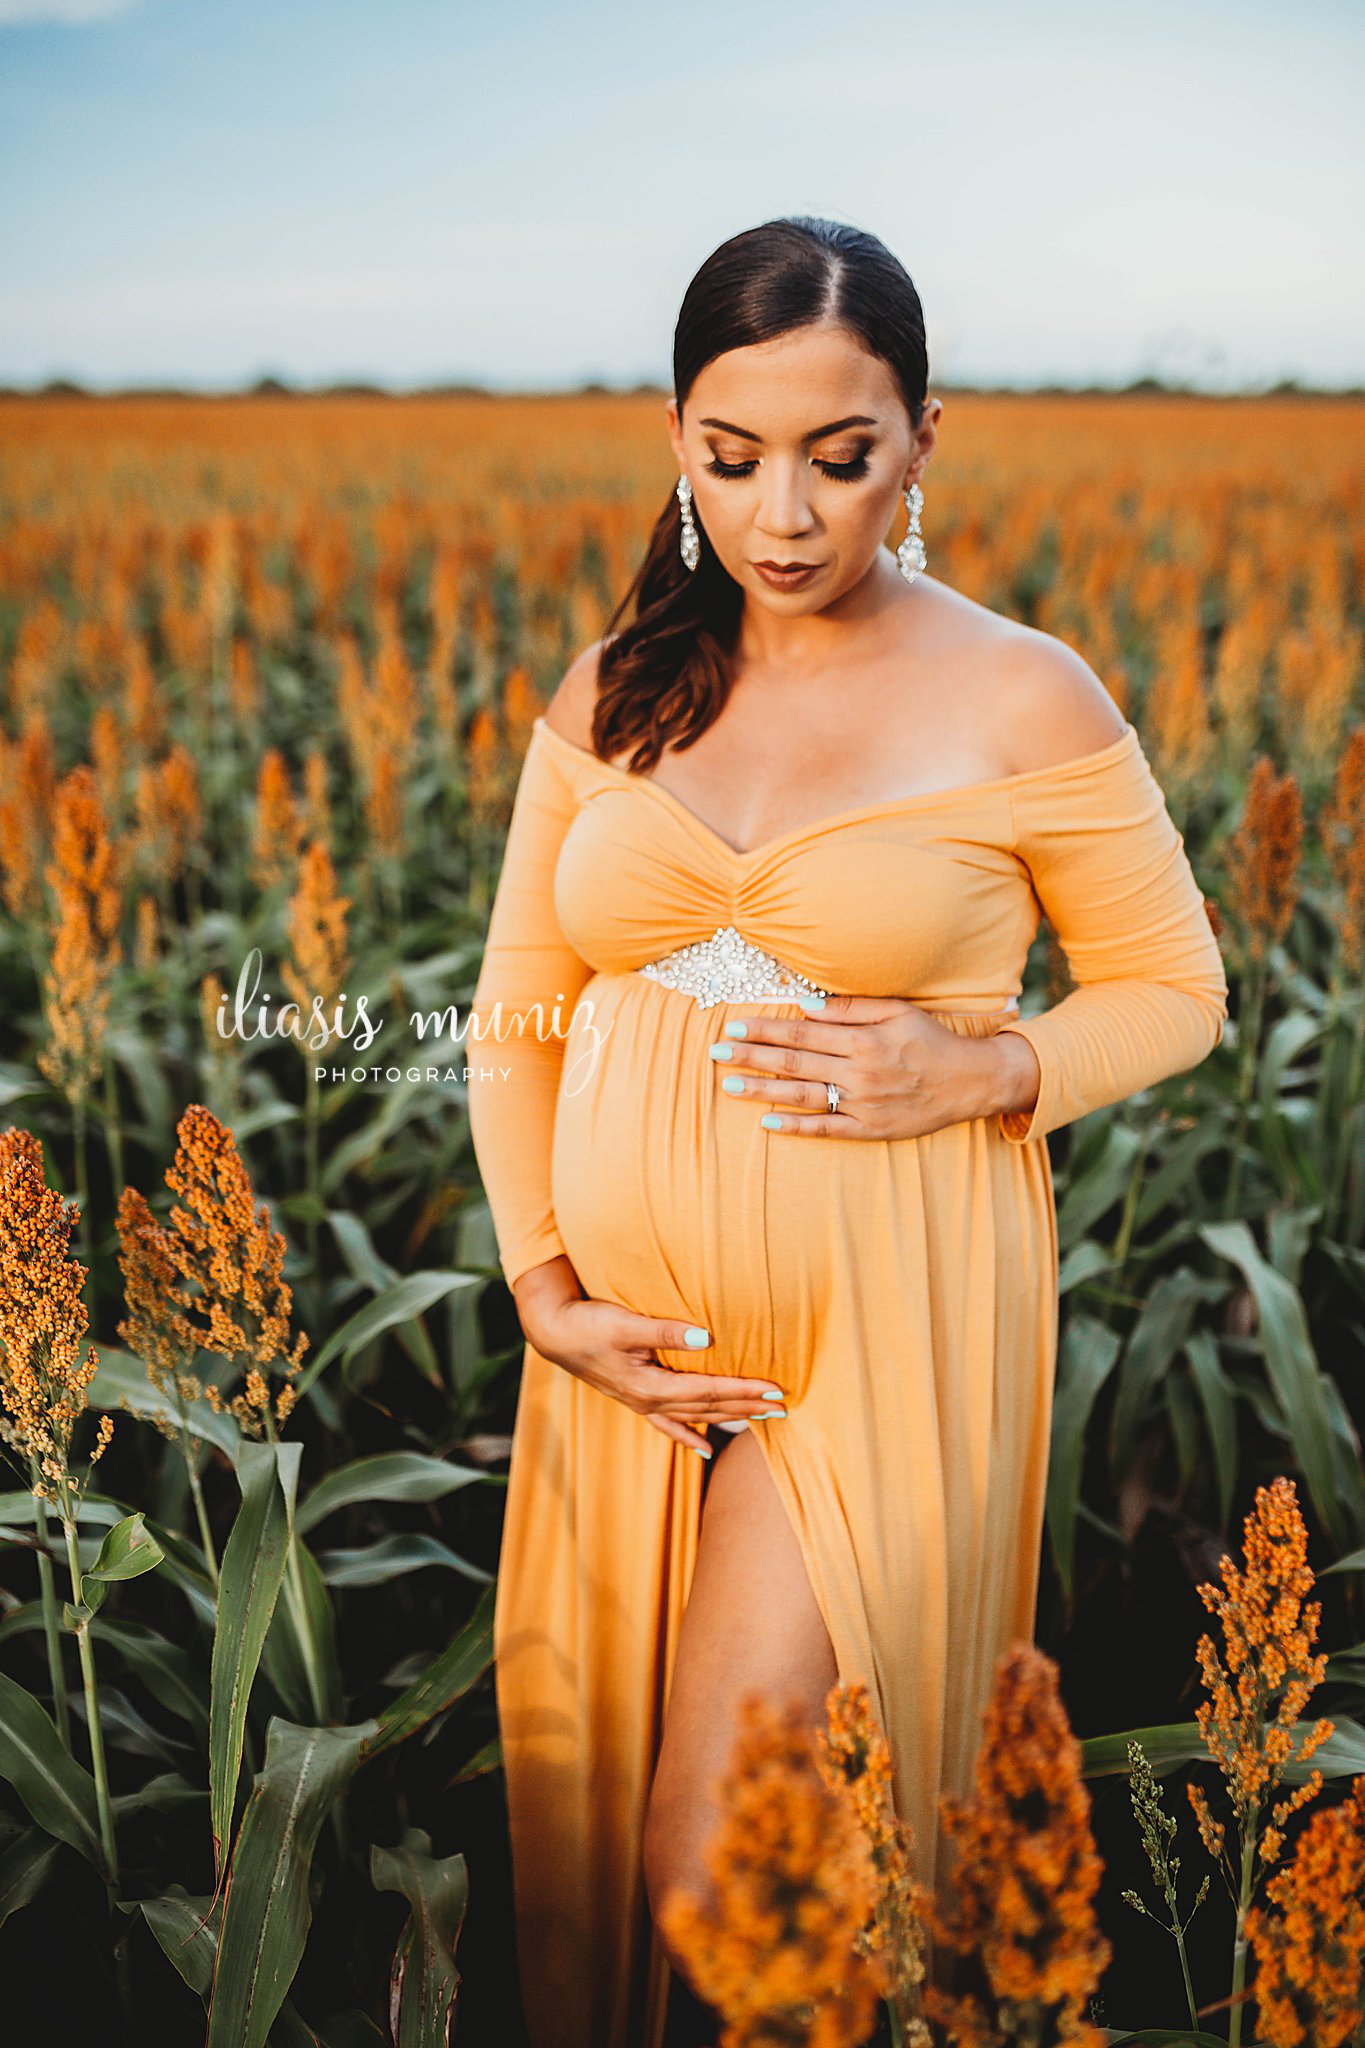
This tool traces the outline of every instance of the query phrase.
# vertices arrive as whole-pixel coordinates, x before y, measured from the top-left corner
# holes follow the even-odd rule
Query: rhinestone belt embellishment
[[[720,926],[708,940],[692,943],[641,967],[638,971],[665,986],[694,996],[702,1010],[724,1001],[743,1001],[770,997],[790,1000],[805,994],[825,995],[829,993],[795,970],[785,966],[774,955],[745,940],[733,924]]]

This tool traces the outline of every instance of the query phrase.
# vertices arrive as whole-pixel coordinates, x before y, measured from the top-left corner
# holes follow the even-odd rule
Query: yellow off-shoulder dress
[[[506,1280],[566,1252],[587,1295],[707,1327],[710,1349],[662,1354],[676,1369],[768,1377],[787,1390],[788,1417],[754,1430],[797,1539],[844,1681],[863,1678],[890,1746],[896,1811],[913,1825],[919,1877],[935,1881],[940,1791],[969,1791],[996,1657],[1034,1627],[1058,1320],[1057,1232],[1047,1133],[1200,1061],[1221,1039],[1228,986],[1205,904],[1133,724],[1104,749],[1045,768],[850,810],[738,853],[663,786],[596,758],[537,717],[521,772],[466,1045],[472,1131]],[[521,1983],[532,2048],[660,2048],[670,1973],[651,1924],[640,1865],[643,1824],[698,1539],[705,1461],[527,1345],[514,1431],[495,1617],[495,1689],[506,1772]],[[1035,1107],[897,1140],[806,1138],[762,1129],[763,1105],[724,1093],[707,1050],[730,1015],[801,1012],[793,1000],[700,1003],[638,970],[727,926],[829,992],[903,996],[967,1035],[1017,1030],[1035,1047],[1043,1076]],[[1042,914],[1063,946],[1075,987],[1043,1015],[1020,1017],[1021,975]]]

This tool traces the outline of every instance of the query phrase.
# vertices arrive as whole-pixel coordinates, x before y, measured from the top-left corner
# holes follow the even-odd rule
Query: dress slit
[[[523,1477],[534,1467],[542,1483],[509,1501],[495,1615],[495,1683],[504,1750],[516,1765],[507,1778],[523,1993],[533,2039],[539,2044],[594,2039],[628,2048],[663,2048],[672,1971],[654,1930],[641,1870],[644,1817],[660,1747],[680,1632],[696,1562],[709,1471],[631,1412],[528,1349],[513,1452]],[[808,1462],[769,1432],[791,1427],[791,1416],[757,1426],[759,1445],[832,1646],[840,1684],[864,1678],[879,1725],[890,1730],[852,1531],[836,1552],[819,1538],[842,1526],[833,1480],[814,1445]],[[623,1530],[576,1511],[593,1490],[585,1477],[604,1468],[621,1470],[623,1457],[648,1474],[653,1511],[638,1515],[632,1574],[622,1574]],[[517,1569],[523,1543],[543,1557],[553,1539],[545,1508],[554,1498],[560,1558],[574,1558],[572,1577],[552,1588]],[[547,1601],[556,1594],[569,1611],[546,1628]],[[933,1837],[917,1840],[916,1869],[933,1853]]]

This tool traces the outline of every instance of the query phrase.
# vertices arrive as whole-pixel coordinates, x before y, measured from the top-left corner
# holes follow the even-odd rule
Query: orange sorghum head
[[[280,748],[271,746],[263,754],[257,771],[252,852],[252,875],[259,888],[269,888],[285,878],[297,857],[303,829],[295,799],[288,765]]]
[[[290,938],[292,958],[282,967],[282,978],[293,1001],[299,1006],[306,1034],[315,997],[324,1010],[340,995],[348,970],[346,915],[353,900],[340,894],[334,866],[324,844],[310,841],[298,863],[297,885],[286,912],[286,929]]]
[[[875,1920],[856,1946],[879,1966],[884,1994],[895,2000],[909,2047],[921,2034],[927,2047],[929,2037],[920,2014],[920,1989],[925,1977],[925,1922],[932,1894],[913,1877],[913,1831],[896,1815],[892,1795],[892,1769],[888,1742],[874,1713],[866,1681],[858,1680],[831,1688],[826,1704],[826,1727],[819,1732],[819,1756],[826,1782],[850,1802],[869,1847],[879,1886]]]
[[[1299,871],[1303,834],[1302,804],[1298,784],[1292,772],[1278,777],[1269,756],[1259,755],[1250,774],[1242,820],[1230,843],[1230,892],[1250,957],[1262,958],[1271,944],[1285,938],[1301,893]]]
[[[1222,1661],[1210,1635],[1200,1637],[1197,1653],[1208,1696],[1195,1712],[1207,1748],[1223,1773],[1240,1826],[1247,1826],[1281,1778],[1284,1764],[1295,1754],[1291,1730],[1326,1671],[1327,1655],[1311,1650],[1321,1615],[1320,1603],[1304,1604],[1315,1581],[1306,1559],[1307,1537],[1292,1479],[1282,1476],[1257,1490],[1255,1508],[1244,1521],[1244,1572],[1226,1554],[1220,1562],[1223,1589],[1204,1583],[1197,1590],[1206,1607],[1220,1618],[1224,1642]],[[1261,1859],[1274,1860],[1285,1820],[1321,1790],[1321,1774],[1315,1771],[1286,1799],[1274,1805]],[[1333,1723],[1320,1719],[1297,1752],[1297,1761],[1307,1760],[1333,1732]],[[1207,1804],[1192,1786],[1188,1789],[1206,1845],[1217,1855]],[[1283,1695],[1272,1714],[1271,1699],[1283,1686]]]
[[[119,1257],[128,1315],[117,1324],[117,1335],[144,1362],[150,1381],[167,1393],[196,1347],[184,1312],[190,1301],[181,1284],[172,1234],[156,1221],[145,1198],[130,1184],[122,1190],[116,1211]]]
[[[118,935],[122,896],[121,856],[107,832],[97,780],[91,766],[81,763],[60,782],[54,803],[53,857],[45,872],[56,903],[50,968],[44,977],[49,1041],[37,1057],[44,1076],[73,1101],[84,1096],[101,1074],[110,978],[123,953]]]
[[[226,1356],[245,1374],[257,1374],[231,1405],[242,1425],[257,1428],[269,1412],[269,1397],[256,1398],[272,1368],[292,1378],[310,1341],[302,1331],[288,1348],[293,1292],[281,1276],[286,1244],[283,1234],[271,1230],[268,1206],[256,1206],[248,1175],[230,1132],[206,1107],[191,1103],[182,1114],[177,1129],[178,1149],[164,1179],[182,1203],[170,1209],[169,1251],[185,1286],[183,1332],[194,1345]]]
[[[89,1316],[81,1296],[88,1270],[67,1254],[79,1211],[44,1183],[41,1145],[31,1133],[15,1127],[0,1134],[0,1434],[35,1472],[34,1492],[50,1499],[75,1485],[69,1462],[74,1427],[87,1407],[88,1388],[98,1366],[98,1354],[83,1342]],[[94,1456],[101,1456],[113,1427],[106,1416],[101,1424]]]
[[[1057,2030],[1066,2041],[1099,2048],[1104,2036],[1082,2017],[1110,1959],[1111,1947],[1099,1930],[1094,1901],[1103,1868],[1089,1826],[1090,1800],[1081,1776],[1081,1754],[1057,1691],[1057,1666],[1035,1645],[1020,1640],[1000,1660],[986,1713],[972,1796],[940,1795],[945,1832],[956,1852],[949,1905],[934,1903],[930,1932],[960,1954],[979,1954],[995,2009],[930,1986],[924,2002],[930,2019],[958,2029],[961,2038],[994,2044],[1012,2041],[1017,2026]]]
[[[705,1903],[689,1892],[675,1892],[659,1909],[660,1930],[687,1963],[701,1994],[724,2018],[721,2048],[854,2048],[871,2031],[879,1995],[879,1976],[857,1952],[856,1942],[876,1910],[878,1885],[867,1844],[851,1807],[834,1792],[821,1772],[814,1735],[797,1706],[778,1707],[754,1693],[742,1700],[732,1761],[721,1783],[722,1811],[706,1852],[714,1896]]]
[[[1360,1776],[1343,1802],[1313,1815],[1303,1828],[1290,1863],[1267,1881],[1267,1896],[1279,1910],[1253,1905],[1247,1914],[1247,1936],[1258,1968],[1254,1984],[1259,2034],[1269,2048],[1345,2048],[1365,2018],[1365,1776]]]

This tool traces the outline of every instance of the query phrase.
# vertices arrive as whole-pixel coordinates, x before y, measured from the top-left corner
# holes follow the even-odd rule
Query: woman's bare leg
[[[813,1727],[823,1724],[826,1695],[837,1679],[837,1664],[795,1537],[752,1429],[783,1427],[776,1418],[736,1434],[712,1431],[715,1457],[707,1478],[696,1565],[679,1636],[662,1741],[647,1815],[643,1851],[647,1893],[656,1918],[667,1893],[679,1887],[710,1894],[702,1852],[721,1811],[714,1783],[729,1765],[741,1695],[757,1689],[778,1703],[799,1700]],[[675,1971],[687,1981],[683,1965],[664,1944]]]

